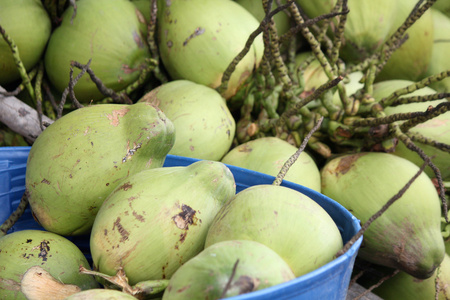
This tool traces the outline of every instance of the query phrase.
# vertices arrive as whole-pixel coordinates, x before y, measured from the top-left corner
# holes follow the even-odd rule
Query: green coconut
[[[172,277],[163,295],[163,300],[190,299],[221,299],[245,294],[279,284],[294,279],[294,275],[288,264],[273,250],[258,242],[247,240],[234,240],[220,242],[210,246],[179,268]]]
[[[36,218],[45,229],[64,235],[77,235],[89,233],[96,214],[104,200],[120,181],[142,170],[161,167],[167,154],[173,145],[175,136],[173,123],[157,108],[147,103],[138,103],[131,105],[108,104],[87,106],[73,111],[57,120],[40,134],[31,148],[27,163],[25,184],[29,194],[29,202]]]
[[[386,280],[377,288],[373,289],[373,293],[381,297],[385,300],[396,300],[400,299],[419,300],[430,299],[447,300],[450,293],[450,257],[445,255],[444,260],[431,278],[420,280],[404,272],[399,273],[393,277]],[[436,299],[436,293],[438,293],[438,297]]]
[[[333,220],[323,208],[309,197],[295,190],[286,187],[274,185],[255,185],[240,192],[223,206],[214,219],[207,236],[205,246],[209,247],[218,242],[230,240],[252,240],[263,244],[275,251],[287,262],[297,277],[312,271],[333,260],[336,254],[344,246],[339,230]]]
[[[42,56],[46,45],[51,33],[51,21],[40,0],[2,0],[0,3],[0,25],[14,42],[16,44],[20,58],[27,72],[38,63]],[[0,85],[4,85],[19,79],[20,75],[10,48],[2,36],[0,39]]]
[[[431,57],[426,74],[428,76],[435,75],[439,73],[450,69],[450,57],[448,54],[450,51],[450,5],[448,5],[449,14],[447,15],[433,7],[431,10],[435,30],[434,31],[433,47]],[[430,87],[440,92],[450,92],[450,78],[445,78],[445,79],[430,84]]]
[[[179,267],[203,250],[207,231],[214,217],[223,204],[235,194],[235,183],[232,173],[223,163],[211,161],[202,160],[185,167],[166,167],[142,171],[122,181],[104,202],[97,215],[91,233],[90,246],[94,267],[101,272],[110,275],[115,275],[119,267],[123,268],[131,285],[148,280],[169,279]]]
[[[349,10],[344,31],[344,39],[342,47],[340,50],[340,56],[348,62],[358,62],[376,52],[387,39],[390,35],[393,24],[398,17],[397,8],[397,1],[385,0],[371,1],[373,0],[349,0],[347,4]],[[337,0],[321,0],[317,1],[303,0],[296,0],[296,2],[310,18],[316,17],[331,12],[336,4]],[[335,17],[333,22],[337,24],[338,17]]]
[[[221,161],[224,163],[244,168],[274,176],[277,176],[284,164],[298,149],[286,141],[276,137],[263,137],[239,145],[235,147],[226,154]],[[320,174],[319,169],[311,156],[306,152],[302,152],[295,163],[291,166],[284,179],[307,187],[320,192]]]
[[[185,79],[214,88],[220,86],[223,74],[234,58],[243,50],[249,36],[260,24],[253,15],[234,1],[212,0],[178,0],[172,1],[158,0],[158,42],[161,58],[164,66],[173,79]],[[260,34],[251,46],[250,50],[237,66],[230,79],[227,89],[222,95],[227,99],[234,95],[241,85],[252,73],[254,68],[258,66],[262,58],[264,45]]]
[[[175,143],[169,154],[208,160],[220,160],[230,148],[235,134],[236,126],[235,121],[228,108],[225,101],[217,91],[209,87],[186,80],[175,80],[164,84],[154,89],[145,95],[137,102],[147,102],[159,107],[174,124],[176,132],[176,138]]]
[[[150,57],[148,47],[146,43],[146,25],[135,5],[131,2],[126,0],[78,0],[77,5],[77,13],[72,23],[73,8],[71,6],[63,13],[61,25],[54,30],[50,38],[45,55],[45,66],[48,78],[60,93],[68,87],[71,61],[76,61],[84,65],[92,58],[90,67],[98,78],[109,88],[115,91],[120,91],[138,79],[142,69],[146,64],[146,60]],[[85,102],[101,99],[105,97],[99,90],[89,75],[85,74],[73,88],[78,101]],[[80,69],[74,67],[73,78],[80,74]]]
[[[447,112],[434,118],[411,128],[409,132],[418,134],[441,143],[450,144],[450,112]],[[430,157],[432,161],[439,169],[444,180],[450,180],[450,153],[440,150],[435,147],[416,141],[415,144],[419,147]],[[378,101],[388,96],[397,90],[415,83],[407,80],[388,80],[374,84],[373,89],[373,97]],[[384,111],[388,116],[396,113],[419,112],[425,112],[430,105],[434,107],[443,102],[448,101],[445,99],[431,101],[405,104],[386,107]],[[418,166],[422,165],[423,161],[417,153],[407,148],[404,143],[399,142],[393,154],[403,157],[413,162]],[[401,97],[431,95],[437,92],[431,88],[425,87]],[[431,177],[435,177],[434,171],[428,166],[424,171]]]
[[[99,287],[97,281],[91,276],[87,276],[79,273],[79,266],[90,268],[89,264],[85,256],[77,246],[66,238],[48,231],[34,230],[15,231],[0,238],[0,299],[27,299],[21,290],[21,282],[24,274],[33,266],[39,266],[63,283],[78,286],[81,290],[85,290]]]
[[[392,55],[386,64],[376,78],[376,81],[382,81],[392,79],[402,79],[416,81],[425,77],[432,53],[433,47],[434,26],[431,11],[427,11],[404,33],[408,35],[406,42],[399,47]],[[417,0],[399,0],[395,1],[398,6],[398,11],[393,19],[394,23],[392,29],[392,34],[401,25],[411,12],[417,3]],[[378,1],[372,1],[378,5]]]
[[[426,174],[422,173],[399,199],[368,227],[364,234],[364,246],[358,251],[358,256],[367,261],[384,266],[399,269],[418,278],[423,279],[431,277],[444,258],[445,250],[443,239],[441,235],[441,213],[440,200],[432,181]],[[364,224],[392,198],[418,172],[419,168],[411,162],[403,158],[390,154],[373,152],[363,153],[347,154],[331,159],[321,170],[322,178],[322,193],[340,203]]]

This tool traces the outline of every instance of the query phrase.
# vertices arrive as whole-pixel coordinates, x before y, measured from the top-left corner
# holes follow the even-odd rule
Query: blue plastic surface
[[[333,300],[331,299],[342,300],[346,299],[347,292],[354,263],[362,238],[360,238],[346,253],[327,264],[309,273],[288,282],[258,291],[230,298],[230,300],[285,300],[289,299],[300,300],[322,299]],[[26,164],[30,147],[0,147],[0,223],[4,222],[12,211],[16,209],[24,192]],[[328,212],[337,225],[345,243],[360,230],[360,222],[347,210],[337,202],[311,189],[284,180],[282,185],[301,192],[314,200]],[[275,178],[268,175],[233,166],[227,165],[235,177],[237,192],[254,185],[261,184],[271,184]],[[43,229],[33,218],[30,208],[27,208],[24,214],[9,232],[30,229]],[[168,155],[165,162],[164,167],[179,166],[186,166],[198,160],[179,156]],[[89,236],[67,237],[74,242],[89,259]]]

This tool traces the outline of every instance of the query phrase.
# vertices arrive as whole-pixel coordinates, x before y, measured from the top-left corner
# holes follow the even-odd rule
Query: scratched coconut
[[[96,214],[105,198],[116,186],[121,181],[142,170],[161,167],[168,152],[174,144],[174,126],[161,110],[147,103],[140,103],[131,105],[107,104],[83,107],[63,116],[47,128],[36,140],[31,149],[27,164],[26,177],[26,187],[29,193],[29,203],[38,222],[47,230],[63,235],[77,235],[89,233]]]
[[[215,216],[224,203],[235,195],[235,181],[232,173],[223,163],[212,161],[201,160],[186,167],[165,167],[142,171],[122,181],[104,202],[95,220],[91,234],[90,246],[94,267],[101,272],[110,275],[115,275],[118,268],[123,268],[131,285],[148,280],[169,279],[179,267],[203,250],[208,229]]]

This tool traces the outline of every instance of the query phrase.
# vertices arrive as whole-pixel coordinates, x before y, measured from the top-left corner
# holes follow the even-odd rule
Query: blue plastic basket
[[[363,238],[360,238],[346,253],[327,264],[309,273],[288,282],[258,291],[230,298],[230,300],[283,300],[287,299],[308,300],[314,299],[345,300],[347,293],[354,262]],[[0,220],[2,224],[17,207],[24,192],[26,164],[30,147],[0,147]],[[341,233],[344,243],[351,239],[360,229],[360,222],[347,210],[337,202],[313,190],[285,180],[282,185],[301,192],[314,200],[325,209],[336,223]],[[233,166],[228,165],[235,178],[237,192],[254,185],[263,184],[271,184],[275,177]],[[43,229],[32,217],[31,211],[28,207],[24,214],[16,224],[11,228],[10,232],[28,229]],[[164,167],[177,166],[187,166],[199,159],[168,155],[165,162]],[[76,244],[90,260],[89,243],[89,236],[67,237]]]

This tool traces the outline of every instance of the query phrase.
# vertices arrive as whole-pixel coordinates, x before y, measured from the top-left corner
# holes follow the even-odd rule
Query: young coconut
[[[207,248],[180,267],[171,278],[163,296],[162,300],[193,299],[221,299],[241,295],[289,281],[295,278],[294,274],[287,263],[274,251],[260,243],[248,240],[231,240],[217,243]]]
[[[178,0],[172,1],[158,0],[158,44],[163,65],[173,79],[185,79],[214,88],[219,87],[225,71],[234,58],[243,50],[249,36],[260,24],[253,15],[234,1],[212,0]],[[243,82],[251,75],[255,67],[258,67],[263,55],[264,47],[261,35],[256,38],[249,51],[237,65],[222,96],[227,99],[234,95]]]
[[[445,249],[441,231],[441,215],[440,200],[432,181],[426,174],[422,173],[409,187],[403,195],[368,227],[364,234],[364,244],[358,252],[358,256],[373,263],[393,268],[397,268],[411,275],[421,279],[429,278],[444,259]],[[411,178],[419,171],[419,167],[404,158],[385,153],[370,152],[366,153],[346,154],[330,160],[323,168],[321,172],[322,180],[322,193],[340,203],[364,224],[373,215],[383,207],[389,199],[398,193]]]
[[[33,267],[38,266],[48,273],[62,284],[72,285],[71,291],[85,290],[99,287],[97,281],[91,276],[79,274],[79,265],[90,268],[88,261],[79,248],[69,240],[56,234],[47,231],[33,230],[15,231],[0,238],[0,299],[27,299],[21,289],[28,291],[39,289],[46,292],[47,296],[59,293],[53,290],[56,283],[50,280],[48,285],[44,286],[33,286],[33,280],[26,281],[25,286],[21,286],[23,277]]]
[[[447,300],[450,295],[450,256],[445,255],[444,259],[431,278],[420,280],[404,272],[400,272],[393,277],[385,281],[379,286],[373,289],[373,293],[381,297],[385,300],[396,300],[400,299],[417,300],[432,299]],[[439,297],[435,297],[437,293]]]
[[[2,0],[0,3],[0,26],[4,29],[6,34],[12,39],[17,47],[20,58],[26,70],[29,70],[36,65],[42,56],[46,45],[51,33],[51,20],[43,6],[42,2],[38,0]],[[1,36],[0,41],[0,85],[4,85],[19,79],[20,75],[10,47],[5,40]]]
[[[425,122],[419,124],[409,129],[409,132],[416,133],[440,143],[450,145],[450,112],[446,112]],[[424,144],[419,141],[413,142],[419,147],[430,157],[432,161],[439,169],[444,180],[450,180],[450,153],[439,149],[431,145]],[[373,96],[375,100],[379,101],[395,92],[396,91],[416,83],[406,80],[388,80],[377,83],[373,85]],[[431,106],[435,107],[441,103],[448,101],[445,99],[411,103],[394,106],[389,106],[384,109],[385,115],[390,115],[398,113],[419,112],[425,112]],[[421,157],[415,152],[406,147],[405,143],[399,142],[395,148],[394,154],[407,159],[420,166],[424,163]],[[428,87],[420,89],[399,98],[411,96],[422,96],[436,94],[436,91]],[[435,177],[433,170],[428,166],[424,172],[432,178]]]
[[[206,236],[205,248],[219,242],[230,240],[252,240],[263,244],[275,251],[287,262],[297,277],[312,271],[334,259],[336,254],[343,246],[343,242],[340,232],[333,220],[323,208],[313,200],[300,192],[286,187],[275,185],[256,185],[243,190],[225,204],[215,217]]]
[[[142,69],[146,67],[146,61],[150,56],[146,40],[146,24],[140,18],[140,13],[130,0],[80,0],[76,2],[77,10],[74,19],[72,5],[62,14],[62,24],[52,32],[45,55],[45,69],[50,80],[58,91],[62,92],[68,87],[71,61],[76,61],[84,65],[92,58],[90,67],[106,87],[116,91],[120,91],[138,79]],[[95,83],[85,74],[73,88],[78,101],[85,102],[101,99],[105,97],[98,89]],[[74,67],[73,77],[75,77],[82,71]]]
[[[106,104],[83,107],[63,116],[42,132],[33,144],[28,158],[25,184],[29,194],[29,203],[36,218],[45,229],[63,235],[79,235],[89,233],[96,214],[104,200],[120,181],[137,172],[148,169],[162,167],[166,156],[173,145],[175,136],[173,123],[157,108],[147,103],[137,103],[132,105]]]
[[[208,228],[217,212],[235,193],[235,182],[231,171],[222,163],[202,160],[185,167],[168,167],[142,171],[121,182],[111,193],[105,201],[97,214],[91,233],[90,248],[95,269],[104,274],[113,275],[122,267],[131,285],[148,280],[169,279],[179,267],[203,249]]]
[[[223,157],[222,162],[228,164],[275,176],[279,173],[284,164],[298,149],[286,141],[276,137],[263,137],[242,144],[232,149]],[[302,152],[294,164],[290,168],[284,179],[307,187],[319,192],[321,187],[320,178],[320,171],[312,157],[307,152]]]
[[[164,84],[154,89],[142,97],[138,102],[147,102],[159,107],[174,124],[176,132],[176,138],[175,143],[169,154],[202,159],[219,161],[229,150],[234,138],[236,127],[235,121],[228,108],[225,101],[217,91],[209,87],[186,80],[175,80]]]
[[[448,15],[446,15],[442,12],[436,9],[432,9],[436,6],[439,1],[432,7],[431,12],[435,29],[434,31],[433,46],[431,58],[427,70],[426,75],[431,76],[450,69],[450,57],[448,54],[450,51],[450,5],[448,5]],[[439,92],[450,92],[450,78],[448,77],[440,81],[431,83],[429,86]],[[441,0],[440,3],[445,3]]]

